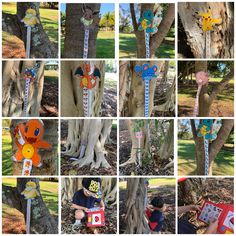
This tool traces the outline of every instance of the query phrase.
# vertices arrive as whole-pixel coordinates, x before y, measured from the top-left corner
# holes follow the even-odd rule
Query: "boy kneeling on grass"
[[[152,199],[151,203],[152,204],[147,207],[146,214],[149,222],[149,226],[151,230],[157,233],[161,233],[164,221],[164,216],[163,212],[164,212],[166,207],[165,206],[164,200],[160,197],[156,197]]]
[[[102,193],[101,192],[101,179],[99,178],[83,178],[82,183],[83,188],[74,193],[73,199],[72,200],[72,204],[71,208],[76,210],[75,213],[75,221],[74,226],[78,227],[82,225],[81,220],[87,218],[87,213],[90,209],[96,207],[94,206],[98,206],[104,210],[104,203],[102,199],[101,198]]]

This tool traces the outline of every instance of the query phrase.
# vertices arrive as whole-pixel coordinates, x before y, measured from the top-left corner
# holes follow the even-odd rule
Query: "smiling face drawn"
[[[43,134],[43,124],[39,120],[33,119],[26,123],[24,131],[24,135],[25,139],[28,143],[33,144],[40,140],[42,138]]]

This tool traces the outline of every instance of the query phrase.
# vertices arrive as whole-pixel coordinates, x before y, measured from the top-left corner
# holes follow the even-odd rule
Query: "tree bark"
[[[14,35],[20,38],[24,43],[24,44],[26,48],[26,41],[27,29],[21,21],[24,17],[27,9],[31,8],[36,10],[38,19],[40,20],[40,16],[39,9],[40,3],[38,2],[18,2],[17,5],[17,11],[16,15],[7,14],[3,13],[3,24],[2,22],[3,27],[2,30]],[[41,23],[37,24],[32,28],[31,33],[31,39],[30,58],[57,58],[58,56],[58,49],[50,42],[49,38],[45,32]]]
[[[50,119],[50,120],[46,119],[48,120],[43,120],[44,126],[44,137],[43,137],[46,141],[52,145],[52,149],[51,150],[45,149],[39,149],[39,154],[41,157],[42,166],[38,168],[39,167],[33,167],[31,173],[32,176],[38,176],[42,175],[46,176],[51,175],[57,175],[58,171],[58,122],[59,121]],[[12,120],[11,123],[10,127],[12,140],[13,140],[12,144],[12,148],[14,155],[15,155],[17,148],[17,147],[14,141],[13,131],[17,124],[24,122],[26,122],[26,120]],[[13,165],[13,175],[17,175],[20,176],[22,171],[23,161],[21,162],[15,162],[14,160]]]
[[[82,18],[83,14],[83,4],[68,3],[66,9],[65,37],[64,50],[63,57],[66,58],[83,58],[84,38],[85,29],[80,19]],[[88,54],[88,58],[96,58],[96,44],[97,36],[99,28],[99,24],[100,18],[99,14],[100,10],[100,6],[101,4],[90,3],[86,3],[86,6],[91,8],[93,12],[97,14],[93,15],[93,20],[92,29],[89,30],[89,42],[88,49],[89,47]]]
[[[65,145],[66,150],[63,153],[64,155],[72,157],[75,159],[72,165],[77,165],[81,168],[87,165],[93,168],[97,169],[101,167],[110,168],[111,166],[107,161],[105,157],[107,153],[104,146],[110,134],[112,126],[112,120],[91,119],[87,120],[69,120],[68,131],[68,135],[67,142]]]
[[[65,117],[84,117],[83,104],[83,88],[80,87],[80,79],[76,78],[75,72],[80,65],[81,67],[84,62],[76,61],[62,61],[61,64],[61,115]],[[93,63],[100,71],[101,75],[101,79],[97,80],[96,86],[92,90],[92,117],[101,115],[101,106],[103,98],[104,91],[105,69],[105,61],[91,61],[88,63]]]
[[[32,200],[31,206],[31,210],[30,233],[32,234],[57,234],[58,232],[58,223],[50,214],[42,198],[41,193],[40,196],[39,196]],[[37,189],[40,193],[39,180],[40,179],[32,178],[18,178],[17,181],[17,185],[16,187],[12,187],[3,185],[2,200],[3,202],[11,207],[15,208],[23,213],[26,221],[26,218],[27,200],[26,201],[23,195],[21,195],[21,194],[25,188],[26,184],[28,181],[32,181],[36,183],[37,185]]]
[[[223,3],[225,2],[220,3],[212,2],[204,3],[188,2],[178,3],[178,10],[179,14],[187,39],[189,45],[193,54],[194,58],[205,58],[205,38],[202,30],[197,23],[198,20],[196,16],[195,12],[207,12],[208,8],[211,8],[213,18],[222,18],[222,24],[216,26],[214,31],[211,31],[211,58],[233,58],[234,56],[233,38],[232,35],[234,35],[234,30],[233,3]]]
[[[154,34],[150,37],[150,52],[151,58],[155,58],[155,53],[165,38],[169,31],[174,20],[175,14],[175,4],[169,4],[166,14],[164,15],[162,20],[158,29],[158,32]],[[140,58],[146,58],[145,39],[144,32],[138,30],[138,26],[135,14],[134,5],[132,2],[130,5],[130,9],[132,20],[134,31],[137,41],[137,57]],[[154,11],[155,5],[156,4],[143,4],[142,2],[141,7],[140,16],[142,16],[144,11],[148,9]]]
[[[147,191],[144,185],[144,179],[142,178],[128,178],[127,181],[127,197],[126,206],[127,208],[125,220],[126,220],[126,227],[125,234],[149,234],[150,230],[145,215],[145,199],[147,192],[145,191]]]
[[[212,175],[212,169],[214,161],[220,151],[225,143],[234,125],[234,120],[227,119],[223,119],[222,121],[222,125],[219,131],[218,130],[217,138],[209,144],[209,175]],[[205,175],[205,161],[204,146],[204,142],[203,138],[197,136],[198,131],[196,127],[195,126],[194,120],[190,120],[191,124],[192,131],[195,144],[195,154],[197,167],[196,172],[197,175]]]
[[[24,73],[26,68],[31,68],[35,66],[36,61],[7,61],[3,63],[3,88],[2,115],[5,117],[19,117],[24,116],[24,101],[25,79],[23,79]],[[44,76],[44,68],[45,62],[41,61],[40,63],[40,67],[37,72],[37,78],[31,82],[30,85],[27,110],[28,111],[28,115],[32,117],[36,117],[40,116],[40,112],[42,96],[43,92]]]

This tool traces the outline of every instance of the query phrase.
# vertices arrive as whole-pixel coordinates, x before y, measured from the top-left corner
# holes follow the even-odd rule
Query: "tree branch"
[[[133,25],[134,29],[134,31],[137,31],[138,29],[138,25],[136,19],[134,7],[134,3],[130,3],[130,11]]]

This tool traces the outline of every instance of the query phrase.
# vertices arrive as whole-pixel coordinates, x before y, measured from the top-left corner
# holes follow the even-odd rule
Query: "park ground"
[[[96,54],[96,58],[115,58],[115,31],[100,31],[98,32],[97,41]],[[64,36],[61,36],[61,50],[63,56],[64,46]]]
[[[195,175],[196,166],[195,157],[195,148],[194,141],[192,140],[178,140],[178,173],[180,176],[191,175]],[[233,144],[227,144],[226,143],[225,148],[221,149],[214,162],[213,167],[213,175],[218,176],[233,176],[234,174],[234,159]]]
[[[122,58],[133,58],[137,57],[136,52],[137,54],[137,43],[135,35],[131,33],[130,34],[124,33],[120,33],[119,36],[119,57]],[[156,58],[174,58],[175,56],[175,42],[174,38],[170,37],[166,37],[165,39],[157,50],[155,54]]]
[[[196,204],[201,205],[205,199],[206,200],[211,201],[215,203],[234,204],[234,182],[233,178],[208,178],[204,180],[204,187],[195,191],[197,203],[193,203]],[[204,234],[204,233],[206,229],[206,224],[198,220],[195,212],[190,212],[183,214],[182,219],[189,221],[197,227],[197,234]],[[178,199],[179,202],[182,202],[183,206],[185,204],[190,204],[183,202],[182,196],[181,199]]]
[[[15,36],[3,31],[2,34],[2,54],[3,58],[21,58],[25,56],[24,42]],[[56,47],[58,43],[58,10],[50,9],[40,8],[40,19],[44,29],[50,40]],[[4,13],[11,14],[16,14],[16,3],[11,2],[11,3],[7,2],[9,3],[3,3],[2,5],[2,9]]]
[[[112,126],[112,128],[110,136],[112,143],[110,142],[106,144],[105,145],[105,150],[108,152],[106,156],[106,159],[111,166],[111,168],[107,169],[103,167],[98,169],[90,169],[90,166],[85,166],[81,168],[80,169],[78,165],[72,165],[70,160],[70,156],[66,156],[62,154],[61,155],[61,174],[64,175],[70,175],[74,176],[81,175],[116,175],[117,171],[117,150],[117,122],[118,121],[114,120]],[[61,124],[61,150],[65,149],[64,148],[64,145],[66,142],[67,137],[68,133],[68,121],[62,119]]]
[[[9,206],[3,203],[2,208],[2,233],[5,234],[24,234],[26,229],[25,224],[24,215],[16,209]],[[58,217],[58,182],[40,181],[40,188],[43,200],[49,210],[50,213],[57,221]],[[16,186],[16,178],[3,178],[3,185],[14,187]]]
[[[163,229],[161,232],[164,234],[174,234],[175,232],[175,179],[173,178],[159,178],[157,179],[148,179],[149,183],[148,196],[148,201],[150,201],[153,197],[158,196],[162,197],[167,207],[167,209],[165,213],[164,212],[165,219]],[[126,206],[125,204],[127,200],[127,193],[126,189],[127,183],[126,181],[120,181],[119,186],[119,228],[120,232],[118,233],[124,233],[125,229],[125,222]]]
[[[232,79],[230,82],[224,89],[220,94],[218,94],[217,98],[212,104],[209,116],[212,117],[233,117],[234,115],[234,82]],[[182,84],[178,86],[178,116],[181,117],[187,117],[192,116],[197,92],[197,85],[195,84],[189,84],[191,83],[183,85]],[[216,86],[221,79],[219,78],[210,78],[210,81],[208,86],[209,90],[210,92],[214,86]]]

